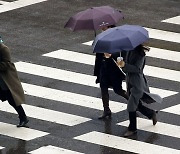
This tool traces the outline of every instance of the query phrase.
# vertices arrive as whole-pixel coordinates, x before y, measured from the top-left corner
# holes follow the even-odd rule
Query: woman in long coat
[[[129,123],[128,131],[123,135],[127,137],[132,135],[136,133],[137,131],[136,115],[136,111],[138,111],[153,121],[153,125],[157,124],[156,111],[153,110],[148,108],[142,104],[142,102],[146,102],[147,104],[155,102],[159,102],[160,103],[162,102],[162,98],[158,95],[150,93],[146,78],[145,77],[143,73],[143,71],[145,64],[145,53],[148,49],[143,46],[144,45],[140,45],[131,51],[128,51],[127,55],[126,62],[122,61],[119,65],[123,70],[126,74],[127,92],[129,96],[127,108],[129,115],[130,125]]]
[[[11,61],[11,57],[9,48],[3,44],[1,37],[0,38],[0,100],[5,101],[7,100],[10,105],[16,110],[19,116],[20,121],[17,127],[21,127],[25,126],[28,122],[28,120],[23,108],[22,108],[21,104],[24,103],[25,103],[25,98],[23,89],[20,81],[17,74],[17,71],[14,64]]]

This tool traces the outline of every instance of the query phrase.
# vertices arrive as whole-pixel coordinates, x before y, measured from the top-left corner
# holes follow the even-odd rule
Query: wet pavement
[[[123,0],[119,1],[115,0],[108,0],[101,1],[93,0],[89,1],[79,0],[54,0],[36,1],[36,4],[28,5],[32,0],[27,1],[18,8],[13,9],[13,4],[10,11],[2,12],[2,8],[19,1],[7,0],[3,0],[4,4],[0,0],[0,33],[5,43],[11,49],[13,61],[17,64],[20,62],[25,62],[24,68],[17,67],[18,72],[26,94],[26,98],[27,106],[24,106],[30,120],[29,124],[29,129],[24,129],[18,134],[15,126],[18,122],[18,116],[9,107],[7,103],[3,103],[0,107],[0,154],[17,154],[36,153],[43,154],[49,150],[53,154],[60,153],[67,153],[69,149],[73,153],[77,152],[91,154],[107,154],[152,153],[149,149],[153,150],[154,153],[180,153],[180,108],[179,104],[180,96],[180,83],[178,79],[180,68],[180,61],[168,60],[173,55],[179,55],[180,49],[180,44],[176,41],[165,41],[171,38],[180,38],[180,25],[161,21],[180,15],[179,7],[180,3],[178,0],[161,0],[160,2],[155,0],[148,1],[144,0]],[[64,26],[70,16],[78,12],[94,6],[101,6],[104,5],[109,5],[120,10],[124,13],[125,19],[117,24],[137,24],[149,28],[169,32],[162,39],[155,38],[151,38],[149,43],[151,47],[168,50],[170,56],[166,58],[156,58],[152,56],[147,56],[147,65],[159,68],[166,71],[167,75],[162,75],[161,69],[159,72],[160,78],[152,74],[147,75],[149,86],[154,88],[165,97],[162,104],[154,104],[150,105],[151,108],[159,110],[157,126],[152,127],[151,122],[140,114],[138,116],[146,120],[142,126],[141,119],[138,120],[138,133],[127,140],[123,135],[128,126],[121,124],[129,119],[126,111],[123,107],[127,101],[110,91],[111,104],[114,111],[111,119],[101,121],[96,118],[102,114],[102,106],[99,86],[94,84],[95,80],[93,76],[93,64],[86,64],[82,58],[82,62],[75,62],[76,57],[70,60],[50,57],[43,55],[61,49],[81,53],[86,57],[87,55],[94,56],[91,46],[81,44],[94,39],[94,31],[87,31],[73,32],[69,29],[65,29]],[[70,82],[64,79],[62,73],[70,77],[74,76]],[[36,68],[29,71],[27,66]],[[116,102],[120,105],[116,109]],[[32,140],[27,138],[35,136]],[[71,126],[67,121],[72,121]],[[85,85],[86,81],[91,85]],[[163,33],[159,31],[159,36]],[[34,67],[30,64],[36,64]],[[62,50],[58,52],[66,52]],[[42,137],[38,137],[41,133]],[[5,133],[4,129],[8,130]],[[37,134],[34,132],[38,130]]]

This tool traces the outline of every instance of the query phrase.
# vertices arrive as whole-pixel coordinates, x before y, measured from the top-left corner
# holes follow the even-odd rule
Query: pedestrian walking
[[[143,73],[143,71],[145,64],[145,52],[150,50],[148,49],[150,48],[143,46],[142,44],[138,46],[133,50],[127,52],[126,62],[122,61],[118,63],[118,64],[126,74],[127,92],[129,97],[128,101],[127,110],[129,114],[129,119],[130,123],[127,132],[123,136],[128,137],[136,133],[137,133],[137,131],[136,111],[140,112],[147,117],[152,120],[154,126],[157,122],[157,118],[156,115],[157,111],[151,109],[143,105],[143,102],[146,102],[147,104],[155,102],[161,102],[162,100],[160,96],[155,94],[151,94],[148,86],[147,81]]]
[[[111,111],[109,105],[109,95],[108,88],[113,88],[114,92],[119,95],[125,98],[126,99],[128,99],[128,97],[125,90],[123,90],[122,85],[122,81],[125,80],[125,74],[121,71],[117,65],[116,60],[120,55],[120,53],[115,53],[111,54],[104,52],[106,53],[96,53],[95,65],[94,70],[94,76],[97,76],[96,83],[100,83],[101,93],[101,94],[103,105],[104,110],[103,115],[98,119],[103,119],[107,117],[111,118]],[[112,26],[104,27],[103,26],[102,31],[104,31],[110,28],[112,28],[116,26],[114,25],[110,25]]]
[[[4,44],[2,39],[0,36],[0,100],[5,101],[7,100],[10,105],[16,110],[19,116],[20,123],[16,126],[19,127],[23,127],[27,124],[29,120],[28,120],[24,110],[21,104],[24,103],[25,103],[25,98],[23,89],[21,83],[17,74],[17,71],[15,67],[14,63],[11,62],[11,57],[9,48],[5,45]]]

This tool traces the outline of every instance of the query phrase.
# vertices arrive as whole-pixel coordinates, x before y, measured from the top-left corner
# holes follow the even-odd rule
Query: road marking
[[[76,105],[77,105],[90,108],[99,110],[103,110],[102,104],[102,100],[99,98],[84,95],[68,92],[63,91],[49,88],[39,86],[25,83],[22,83],[23,88],[25,92],[25,94],[32,96],[34,96],[51,100],[59,101],[65,103]],[[126,109],[127,105],[119,102],[111,101],[110,102],[110,107],[114,113],[122,111]]]
[[[45,132],[44,132],[28,128],[23,128],[25,127],[19,128],[18,128],[14,125],[1,122],[0,123],[0,134],[3,135],[15,138],[24,140],[28,141],[33,139],[41,137],[50,134]]]
[[[61,49],[59,50],[58,50],[44,54],[42,55],[44,56],[53,58],[65,60],[79,63],[90,65],[94,65],[95,63],[95,57],[96,56],[82,53],[80,53],[68,50]]]
[[[2,4],[2,5],[10,3],[11,2],[8,2],[0,0],[0,4]]]
[[[168,69],[162,68],[151,66],[145,65],[144,72],[145,75],[158,78],[162,79],[166,79],[167,80],[180,82],[180,71],[177,71]]]
[[[148,30],[149,34],[149,37],[155,39],[167,41],[171,42],[180,43],[180,33],[178,33],[166,31],[155,29],[150,28],[146,28],[144,29]]]
[[[145,54],[149,57],[158,58],[166,60],[168,60],[176,62],[180,62],[180,51],[174,51],[163,49],[158,48],[150,47],[150,51]]]
[[[150,57],[163,59],[177,62],[180,62],[180,51],[175,51],[163,49],[158,48],[150,47],[150,51],[145,54],[149,57]],[[86,45],[91,46],[93,41],[89,41],[82,44]],[[49,53],[47,53],[47,56],[50,56],[51,58],[51,54]],[[55,52],[54,55],[52,53],[52,57],[53,56],[55,56]],[[61,52],[63,51],[59,50],[57,50]],[[60,59],[58,55],[57,53],[58,58]],[[44,55],[46,56],[46,54]],[[75,57],[75,54],[74,55]]]
[[[161,21],[163,22],[169,23],[176,24],[180,25],[180,16],[178,16],[164,20]]]
[[[57,147],[49,145],[48,146],[44,146],[36,150],[29,152],[31,154],[84,154],[82,153],[77,152],[70,150],[69,150],[62,148]]]
[[[178,33],[166,31],[156,29],[148,28],[145,27],[146,31],[147,29],[149,33],[149,37],[155,39],[167,41],[178,43],[180,43],[180,33]],[[82,44],[87,45],[91,46],[93,41],[89,41]]]
[[[13,2],[9,2],[5,3],[4,1],[3,5],[0,5],[0,13],[1,13],[9,11],[20,8],[34,4],[35,4],[46,1],[48,0],[18,0]]]
[[[180,115],[180,104],[166,108],[162,110],[161,111],[170,113]]]
[[[28,116],[33,118],[42,120],[51,122],[65,125],[70,126],[72,126],[80,124],[91,120],[91,119],[79,116],[74,115],[61,112],[57,111],[55,111],[47,109],[34,106],[23,104],[23,108],[24,108]],[[7,103],[2,103],[0,109],[2,111],[8,112],[16,114],[15,110]]]
[[[169,136],[177,138],[180,138],[180,133],[176,133],[179,132],[180,132],[180,126],[173,125],[165,123],[159,122],[154,126],[152,123],[152,120],[140,118],[137,118],[138,128],[138,129],[146,131],[155,133]],[[118,125],[124,126],[128,127],[129,123],[129,120],[125,121],[124,121],[117,124]]]
[[[180,150],[178,150],[166,147],[161,146],[148,143],[139,141],[126,138],[116,136],[103,133],[94,131],[92,132],[75,137],[74,138],[74,139],[91,143],[100,145],[117,149],[140,154],[158,153],[161,154],[161,153],[166,154],[179,154],[180,152]],[[142,149],[143,146],[143,151]]]
[[[58,69],[40,65],[23,62],[16,62],[15,65],[18,71],[26,73],[40,76],[65,81],[69,82],[74,83],[80,84],[93,87],[99,87],[99,85],[95,83],[95,76],[88,75],[74,72]],[[177,92],[166,90],[161,89],[157,88],[151,88],[149,89],[153,92],[151,93],[156,93],[160,95],[162,97],[167,97],[172,95],[177,94]],[[153,69],[148,71],[153,71],[157,71],[153,68],[155,67],[149,68],[148,66],[148,69]],[[123,83],[123,88],[126,89],[126,85],[127,84]],[[168,71],[166,71],[166,76],[163,77],[166,78]],[[155,73],[156,77],[157,76],[160,74]],[[150,75],[154,75],[152,72]],[[173,75],[175,74],[172,74],[169,76]],[[160,72],[163,70],[159,71]]]

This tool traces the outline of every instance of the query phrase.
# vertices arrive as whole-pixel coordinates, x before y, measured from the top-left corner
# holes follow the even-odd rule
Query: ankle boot
[[[104,111],[102,116],[97,119],[105,119],[107,117],[111,118],[111,111],[109,107],[108,108],[104,108]]]
[[[124,134],[124,137],[128,137],[133,135],[137,133],[137,125],[136,116],[136,112],[129,112],[129,118],[130,124],[129,124],[127,132]]]
[[[19,125],[18,123],[17,127],[27,127],[27,123],[29,122],[28,118],[25,116],[26,117],[21,117],[20,120]]]

